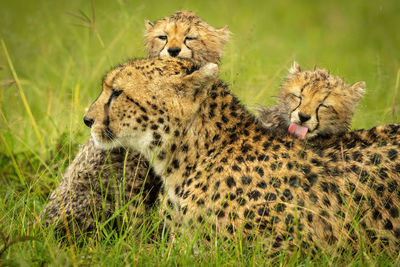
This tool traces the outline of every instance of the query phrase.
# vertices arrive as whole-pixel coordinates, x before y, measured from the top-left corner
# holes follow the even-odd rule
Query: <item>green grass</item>
[[[61,240],[55,237],[52,229],[43,229],[36,219],[46,202],[48,195],[57,185],[65,169],[74,157],[79,145],[88,139],[89,131],[81,122],[84,111],[99,93],[102,75],[114,65],[129,58],[146,56],[143,49],[144,19],[155,20],[182,9],[193,10],[206,21],[218,28],[228,24],[233,33],[222,60],[221,75],[245,105],[273,105],[282,79],[293,60],[297,60],[304,69],[319,67],[330,69],[331,73],[344,77],[347,82],[366,81],[367,91],[354,118],[353,128],[364,128],[399,121],[400,38],[398,13],[400,6],[399,0],[355,1],[334,0],[266,1],[184,1],[180,0],[162,1],[112,1],[96,0],[94,5],[96,12],[96,23],[87,28],[76,26],[80,21],[66,12],[78,13],[80,9],[90,16],[91,12],[89,1],[12,0],[0,2],[0,139],[0,239],[9,237],[9,242],[21,238],[20,242],[10,245],[0,257],[0,265],[117,265],[139,264],[144,265],[305,265],[351,265],[355,266],[400,264],[399,258],[388,257],[384,253],[362,251],[356,255],[341,256],[320,252],[313,258],[301,252],[290,254],[283,252],[271,258],[256,244],[242,241],[230,242],[220,241],[207,243],[194,240],[193,235],[182,235],[173,244],[164,239],[153,240],[149,235],[154,229],[137,229],[133,232],[127,225],[120,233],[103,226],[97,229],[95,236],[81,240]],[[160,222],[154,215],[154,225]],[[28,235],[36,240],[25,240]],[[0,252],[4,242],[0,241]]]

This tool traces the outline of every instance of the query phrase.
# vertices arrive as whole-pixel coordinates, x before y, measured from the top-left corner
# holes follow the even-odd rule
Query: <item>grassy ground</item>
[[[143,46],[143,19],[155,20],[182,9],[192,10],[212,25],[219,27],[229,25],[233,35],[222,60],[221,75],[245,105],[263,104],[272,105],[281,80],[286,74],[291,62],[295,59],[306,69],[316,66],[330,69],[333,74],[342,76],[349,84],[363,79],[367,84],[367,93],[361,103],[354,120],[353,128],[367,128],[376,125],[399,121],[400,37],[398,33],[400,2],[396,0],[366,1],[362,0],[241,1],[206,0],[200,1],[177,0],[165,1],[113,1],[95,0],[96,21],[84,24],[68,12],[76,14],[81,10],[90,17],[92,12],[88,1],[13,0],[0,2],[0,238],[0,265],[119,265],[124,264],[157,265],[252,265],[256,264],[297,265],[381,265],[400,264],[399,259],[388,257],[378,252],[361,252],[357,255],[337,256],[321,252],[313,259],[302,253],[288,254],[284,252],[275,257],[267,257],[256,243],[250,244],[240,241],[229,244],[214,242],[208,246],[200,244],[194,249],[193,235],[180,237],[173,245],[164,240],[149,241],[151,229],[116,232],[105,228],[99,229],[94,237],[79,241],[73,240],[62,242],[54,236],[51,229],[44,229],[35,221],[49,194],[56,186],[69,162],[73,159],[79,144],[87,140],[89,132],[82,123],[82,114],[100,92],[101,76],[114,65],[128,58],[145,56]],[[10,246],[1,254],[3,241],[8,238]]]

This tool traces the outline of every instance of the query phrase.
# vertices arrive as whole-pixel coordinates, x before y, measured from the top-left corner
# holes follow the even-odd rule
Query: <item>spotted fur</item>
[[[119,148],[108,152],[95,147],[93,140],[89,140],[81,149],[65,173],[63,178],[55,191],[51,193],[48,203],[42,213],[44,223],[48,225],[52,224],[64,234],[68,231],[76,236],[92,231],[97,223],[106,221],[117,211],[121,209],[126,205],[130,213],[130,222],[133,227],[137,227],[142,223],[142,219],[153,207],[161,189],[161,180],[152,171],[148,172],[149,168],[148,163],[136,152]]]
[[[268,129],[282,133],[286,133],[291,123],[302,125],[308,128],[307,139],[320,135],[340,134],[346,132],[350,127],[353,114],[358,103],[362,97],[365,91],[365,82],[358,82],[352,85],[345,84],[341,78],[330,75],[328,71],[320,69],[312,71],[302,71],[299,65],[295,62],[292,67],[289,75],[284,81],[277,105],[270,107],[257,107],[259,113],[258,118],[263,125]]]
[[[338,136],[317,139],[311,146],[289,136],[276,135],[265,130],[255,118],[243,108],[229,90],[217,77],[217,65],[209,63],[197,71],[189,61],[153,59],[128,62],[110,72],[104,80],[102,92],[85,115],[94,122],[91,129],[92,135],[98,145],[107,149],[123,146],[138,150],[147,160],[153,160],[155,173],[162,177],[163,184],[176,213],[172,220],[187,227],[205,224],[221,234],[226,235],[240,232],[246,235],[263,236],[270,249],[277,250],[293,246],[312,249],[321,247],[325,249],[342,247],[346,249],[359,249],[361,244],[367,243],[372,248],[384,249],[390,252],[398,251],[400,236],[399,206],[400,202],[400,124],[377,127],[369,130],[350,131]],[[324,149],[319,148],[318,143],[324,143]]]

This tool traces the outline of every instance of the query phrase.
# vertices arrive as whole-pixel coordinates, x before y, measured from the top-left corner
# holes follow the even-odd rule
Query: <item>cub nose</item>
[[[93,126],[94,120],[89,118],[88,119],[85,115],[83,118],[83,120],[86,126],[89,126],[87,127],[91,128],[92,124]]]
[[[180,53],[181,49],[182,48],[176,47],[171,47],[173,48],[168,48],[168,53],[169,53],[171,57],[175,57]]]
[[[298,115],[301,122],[303,123],[309,120],[311,117],[310,115],[299,112]]]

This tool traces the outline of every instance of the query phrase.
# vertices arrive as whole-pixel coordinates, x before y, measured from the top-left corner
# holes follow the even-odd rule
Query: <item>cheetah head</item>
[[[198,69],[189,61],[170,58],[172,59],[145,59],[130,61],[110,71],[103,80],[102,92],[89,109],[84,117],[85,124],[91,128],[91,134],[97,146],[106,149],[110,149],[123,146],[133,148],[145,155],[152,153],[153,149],[161,146],[168,141],[174,132],[173,125],[183,123],[191,119],[197,111],[202,101],[206,98],[207,94],[218,74],[217,64],[209,63]]]
[[[337,134],[345,132],[351,124],[351,120],[357,104],[363,96],[365,89],[365,82],[358,82],[350,86],[344,83],[342,79],[330,75],[327,71],[319,69],[312,71],[302,71],[298,64],[294,62],[289,75],[284,83],[279,100],[282,107],[285,107],[290,125],[288,131],[294,135],[301,139],[314,137],[323,134]]]
[[[145,22],[146,30],[145,32],[146,50],[149,57],[162,57],[160,58],[177,57],[191,59],[197,64],[202,65],[206,64],[207,62],[218,63],[222,54],[224,46],[228,39],[230,33],[227,26],[220,29],[216,29],[203,21],[192,12],[184,11],[179,11],[169,17],[159,20],[154,23],[147,21]]]

